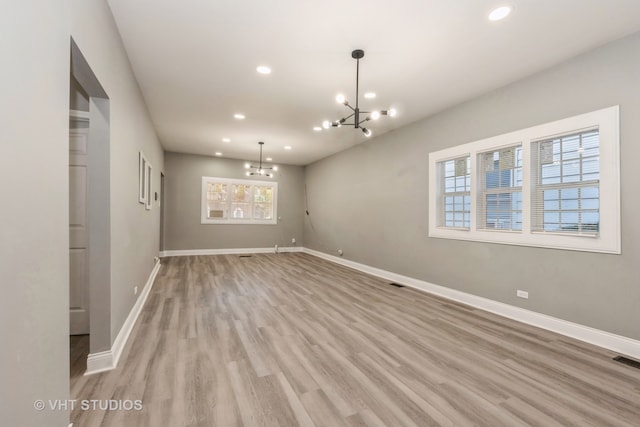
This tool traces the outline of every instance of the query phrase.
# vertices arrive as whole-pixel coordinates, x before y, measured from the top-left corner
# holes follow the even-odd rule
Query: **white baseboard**
[[[87,358],[87,369],[84,375],[89,375],[106,371],[114,369],[113,358],[113,354],[111,349],[106,351],[89,354]]]
[[[208,255],[218,255],[241,254],[275,253],[275,247],[270,247],[266,248],[240,248],[218,249],[206,249],[184,250],[168,250],[160,252],[160,257],[179,256]],[[304,248],[300,247],[279,247],[278,252],[286,253],[295,252],[303,252]]]
[[[114,341],[110,350],[87,355],[87,370],[84,375],[89,375],[114,369],[117,365],[130,334],[149,294],[161,265],[160,260],[158,259],[148,279],[141,292]]]
[[[544,329],[639,359],[640,359],[640,341],[553,317],[467,293],[373,267],[311,249],[304,248],[302,252],[342,265],[394,282],[462,303],[515,320]]]

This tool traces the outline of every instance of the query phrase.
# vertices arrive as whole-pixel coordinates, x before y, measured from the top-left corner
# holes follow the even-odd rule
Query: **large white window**
[[[245,180],[235,180],[211,177],[202,177],[201,224],[277,224],[277,182],[269,182]]]
[[[600,252],[620,253],[619,148],[619,108],[615,106],[601,110],[434,152],[429,155],[430,178],[429,191],[429,236],[433,237]],[[467,159],[468,169],[463,171],[463,159]]]

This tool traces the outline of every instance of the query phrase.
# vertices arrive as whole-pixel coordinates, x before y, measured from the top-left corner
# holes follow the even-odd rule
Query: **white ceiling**
[[[258,141],[264,141],[265,157],[272,157],[275,163],[304,165],[368,140],[360,131],[344,127],[315,132],[311,129],[325,120],[337,120],[349,112],[335,101],[335,95],[342,91],[353,104],[355,92],[355,63],[350,52],[359,47],[366,52],[360,63],[360,108],[373,110],[394,106],[400,114],[396,118],[384,117],[367,125],[377,136],[509,83],[612,40],[640,30],[640,0],[366,0],[262,0],[108,0],[161,142],[166,150],[207,155],[220,151],[224,157],[253,160],[258,157]],[[486,19],[490,10],[505,3],[514,7],[508,19],[493,23]],[[274,71],[265,77],[254,70],[261,64],[269,65]],[[375,91],[378,99],[362,100],[364,91]],[[234,113],[243,112],[247,117],[243,122],[232,118]],[[223,137],[232,138],[230,143],[221,142]]]

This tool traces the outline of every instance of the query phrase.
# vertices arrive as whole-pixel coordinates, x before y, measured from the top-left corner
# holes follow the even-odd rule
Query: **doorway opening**
[[[69,258],[70,267],[69,290],[69,310],[71,392],[73,397],[74,378],[85,373],[90,355],[111,347],[110,319],[110,137],[110,119],[109,98],[72,38],[71,42],[70,58],[69,167]]]

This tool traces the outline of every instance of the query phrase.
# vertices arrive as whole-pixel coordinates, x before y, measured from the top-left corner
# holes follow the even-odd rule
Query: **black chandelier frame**
[[[364,123],[373,119],[377,119],[379,117],[372,117],[373,114],[395,116],[395,110],[391,109],[387,110],[382,110],[377,112],[373,111],[364,111],[359,109],[359,62],[364,56],[364,50],[360,49],[354,49],[351,54],[352,58],[356,60],[356,89],[355,108],[345,99],[339,102],[350,109],[352,112],[351,114],[338,120],[336,120],[331,122],[325,121],[322,126],[326,129],[330,127],[353,126],[357,129],[360,128],[367,137],[371,135],[371,131],[367,128],[360,126]],[[353,118],[353,121],[349,122],[346,121]],[[364,114],[365,118],[361,118]]]

